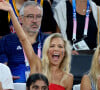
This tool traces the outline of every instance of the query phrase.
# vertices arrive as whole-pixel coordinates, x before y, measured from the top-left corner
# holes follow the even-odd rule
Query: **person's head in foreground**
[[[43,53],[42,51],[43,55],[42,62],[43,68],[43,72],[48,78],[48,80],[52,80],[50,79],[51,75],[50,77],[51,74],[50,71],[53,66],[57,67],[59,70],[64,71],[67,73],[69,73],[70,67],[69,69],[70,65],[69,67],[70,63],[71,57],[71,49],[68,39],[67,41],[63,38],[61,34],[57,33],[50,35],[45,41],[43,48]]]
[[[26,83],[27,90],[49,90],[48,87],[49,83],[47,78],[42,74],[38,73],[34,74],[32,74],[28,79]]]

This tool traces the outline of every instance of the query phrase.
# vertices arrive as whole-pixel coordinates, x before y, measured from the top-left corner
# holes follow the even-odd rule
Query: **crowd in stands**
[[[79,86],[80,84],[79,90],[100,90],[100,47],[99,43],[100,21],[100,1],[98,0],[0,0],[0,56],[0,90],[14,90],[14,83],[26,83],[26,90],[73,90],[74,82],[74,75],[71,71],[71,65],[72,55],[77,55],[77,56],[81,54],[80,52],[88,51],[88,52],[92,50],[95,53],[91,54],[93,55],[91,62],[90,69],[82,75],[80,81]],[[85,53],[86,56],[89,53]],[[79,62],[77,65],[80,64]],[[81,62],[81,57],[80,60]]]

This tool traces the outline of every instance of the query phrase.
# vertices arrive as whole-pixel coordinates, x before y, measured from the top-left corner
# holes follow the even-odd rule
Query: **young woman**
[[[91,68],[89,74],[88,75],[84,75],[81,82],[81,90],[100,90],[100,45],[99,45],[96,50],[94,54],[94,56],[92,62]]]
[[[26,85],[27,89],[25,90],[48,90],[48,86],[49,84],[48,79],[42,74],[38,73],[36,74],[32,74],[28,79],[26,83]]]
[[[5,2],[7,1],[0,0],[1,1],[0,4],[0,9],[3,10],[8,11],[12,20],[13,25],[21,43],[23,47],[27,57],[29,61],[30,67],[31,71],[30,69],[31,74],[34,73],[43,73],[48,78],[49,82],[50,86],[49,84],[49,89],[52,90],[72,90],[73,80],[73,75],[69,73],[70,68],[71,52],[71,48],[69,42],[63,39],[61,35],[56,33],[49,36],[46,40],[44,44],[43,50],[42,63],[39,57],[35,54],[32,48],[31,44],[28,40],[27,36],[26,36],[17,20],[15,15],[9,3]]]

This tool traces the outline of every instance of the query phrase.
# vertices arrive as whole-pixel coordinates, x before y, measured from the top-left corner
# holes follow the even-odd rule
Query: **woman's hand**
[[[12,9],[11,5],[6,1],[4,0],[0,0],[0,10],[2,10],[10,12]]]

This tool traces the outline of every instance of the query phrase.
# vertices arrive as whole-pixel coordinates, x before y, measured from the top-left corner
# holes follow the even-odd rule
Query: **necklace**
[[[87,1],[81,0],[77,1],[76,2],[76,11],[78,9],[79,12],[83,12],[85,14],[86,13],[86,9],[87,5],[86,7]]]

